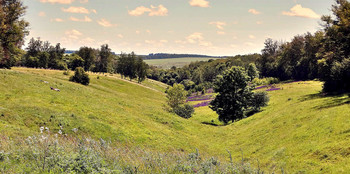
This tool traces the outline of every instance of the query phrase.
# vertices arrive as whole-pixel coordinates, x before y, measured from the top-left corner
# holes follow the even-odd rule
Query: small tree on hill
[[[168,105],[172,108],[174,108],[180,105],[185,103],[186,97],[187,92],[184,90],[184,86],[181,84],[174,84],[173,87],[169,87],[166,92],[167,93]]]
[[[89,77],[87,73],[85,73],[84,69],[82,67],[78,67],[75,69],[75,73],[74,75],[70,77],[70,81],[71,81],[83,84],[84,85],[88,85],[90,81]]]
[[[245,112],[249,107],[249,102],[253,95],[252,88],[248,85],[250,78],[246,72],[243,68],[234,66],[230,69],[225,71],[223,75],[218,77],[215,83],[214,89],[218,94],[215,99],[211,103],[210,109],[216,111],[219,116],[219,120],[226,123],[244,118]]]
[[[194,112],[194,108],[193,106],[188,104],[184,104],[186,100],[187,91],[184,90],[184,86],[181,84],[174,84],[173,87],[169,87],[166,91],[167,94],[168,104],[171,108],[170,112],[173,112],[179,116],[188,119],[186,118],[190,118]]]

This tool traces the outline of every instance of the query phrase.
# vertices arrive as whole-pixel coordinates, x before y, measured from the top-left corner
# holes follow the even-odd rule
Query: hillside
[[[41,126],[48,127],[53,134],[63,126],[64,133],[71,135],[81,135],[110,140],[130,146],[138,146],[159,151],[183,151],[192,152],[196,148],[204,154],[216,156],[222,159],[228,160],[227,150],[231,152],[234,161],[240,161],[243,153],[243,158],[254,166],[259,166],[267,172],[278,171],[282,168],[289,173],[341,173],[350,170],[350,150],[349,146],[350,124],[348,117],[350,110],[350,100],[347,95],[330,97],[319,94],[322,84],[316,81],[298,82],[277,85],[283,89],[269,92],[270,98],[270,104],[261,112],[243,120],[227,126],[213,126],[202,123],[213,121],[218,123],[216,114],[207,107],[197,108],[194,116],[187,120],[166,112],[163,108],[166,98],[163,92],[165,86],[157,82],[147,81],[141,85],[122,80],[116,75],[90,74],[91,83],[88,87],[68,81],[69,76],[65,76],[62,71],[19,68],[14,68],[10,70],[0,70],[0,135],[16,136],[25,137],[38,133]],[[50,87],[58,88],[61,92],[51,91]],[[77,133],[71,130],[75,128],[79,129]]]
[[[144,60],[148,65],[152,65],[162,69],[169,69],[174,66],[178,68],[183,66],[188,65],[192,62],[201,61],[205,61],[205,62],[211,59],[215,60],[220,58],[202,57],[183,57],[181,58],[173,58],[155,59],[148,59]]]

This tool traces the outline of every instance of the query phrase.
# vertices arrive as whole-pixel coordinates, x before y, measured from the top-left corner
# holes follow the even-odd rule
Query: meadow
[[[40,127],[47,127],[52,135],[57,134],[69,137],[88,137],[93,140],[104,139],[112,147],[143,149],[146,152],[154,152],[162,154],[193,153],[197,148],[202,157],[209,160],[212,156],[225,164],[246,162],[255,168],[260,168],[267,173],[286,171],[290,173],[344,173],[350,170],[350,150],[348,145],[350,141],[350,121],[348,117],[350,110],[350,99],[348,95],[328,96],[321,93],[322,83],[318,81],[308,81],[276,84],[273,90],[267,91],[270,97],[269,106],[265,107],[263,111],[250,117],[229,125],[224,125],[217,120],[217,114],[211,110],[208,106],[196,107],[194,116],[187,120],[167,112],[164,108],[166,101],[164,90],[166,85],[148,80],[140,85],[120,79],[120,75],[102,74],[90,74],[91,82],[89,86],[85,86],[67,81],[69,76],[63,75],[63,71],[21,68],[12,68],[12,70],[0,70],[0,153],[5,154],[14,151],[20,154],[16,149],[9,149],[11,142],[20,142],[31,136],[41,136]],[[61,92],[51,91],[50,87],[58,88]],[[4,160],[0,160],[0,166],[6,166]],[[227,171],[223,169],[216,168],[214,172]],[[201,101],[188,101],[194,105]],[[175,157],[167,161],[177,161]],[[258,90],[268,90],[267,87]],[[189,159],[186,155],[182,159]],[[17,149],[21,146],[12,146]],[[140,159],[145,159],[141,154]]]
[[[214,58],[202,57],[204,58],[198,57],[185,57],[183,58],[177,58],[159,59],[151,59],[143,60],[149,65],[151,65],[156,66],[162,69],[169,69],[174,66],[177,67],[182,67],[191,63],[191,62],[202,61],[207,61],[211,59],[215,60],[220,58]]]

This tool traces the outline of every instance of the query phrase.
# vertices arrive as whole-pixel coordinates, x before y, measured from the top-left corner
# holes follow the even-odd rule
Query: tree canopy
[[[9,68],[17,61],[18,57],[15,57],[21,52],[20,48],[23,44],[25,36],[29,33],[27,29],[30,24],[23,19],[22,18],[26,12],[26,8],[20,0],[1,0],[0,3],[0,68],[4,67]]]

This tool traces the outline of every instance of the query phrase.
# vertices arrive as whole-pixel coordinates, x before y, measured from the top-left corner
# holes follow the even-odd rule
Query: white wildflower
[[[44,127],[40,127],[40,133],[43,133]]]

